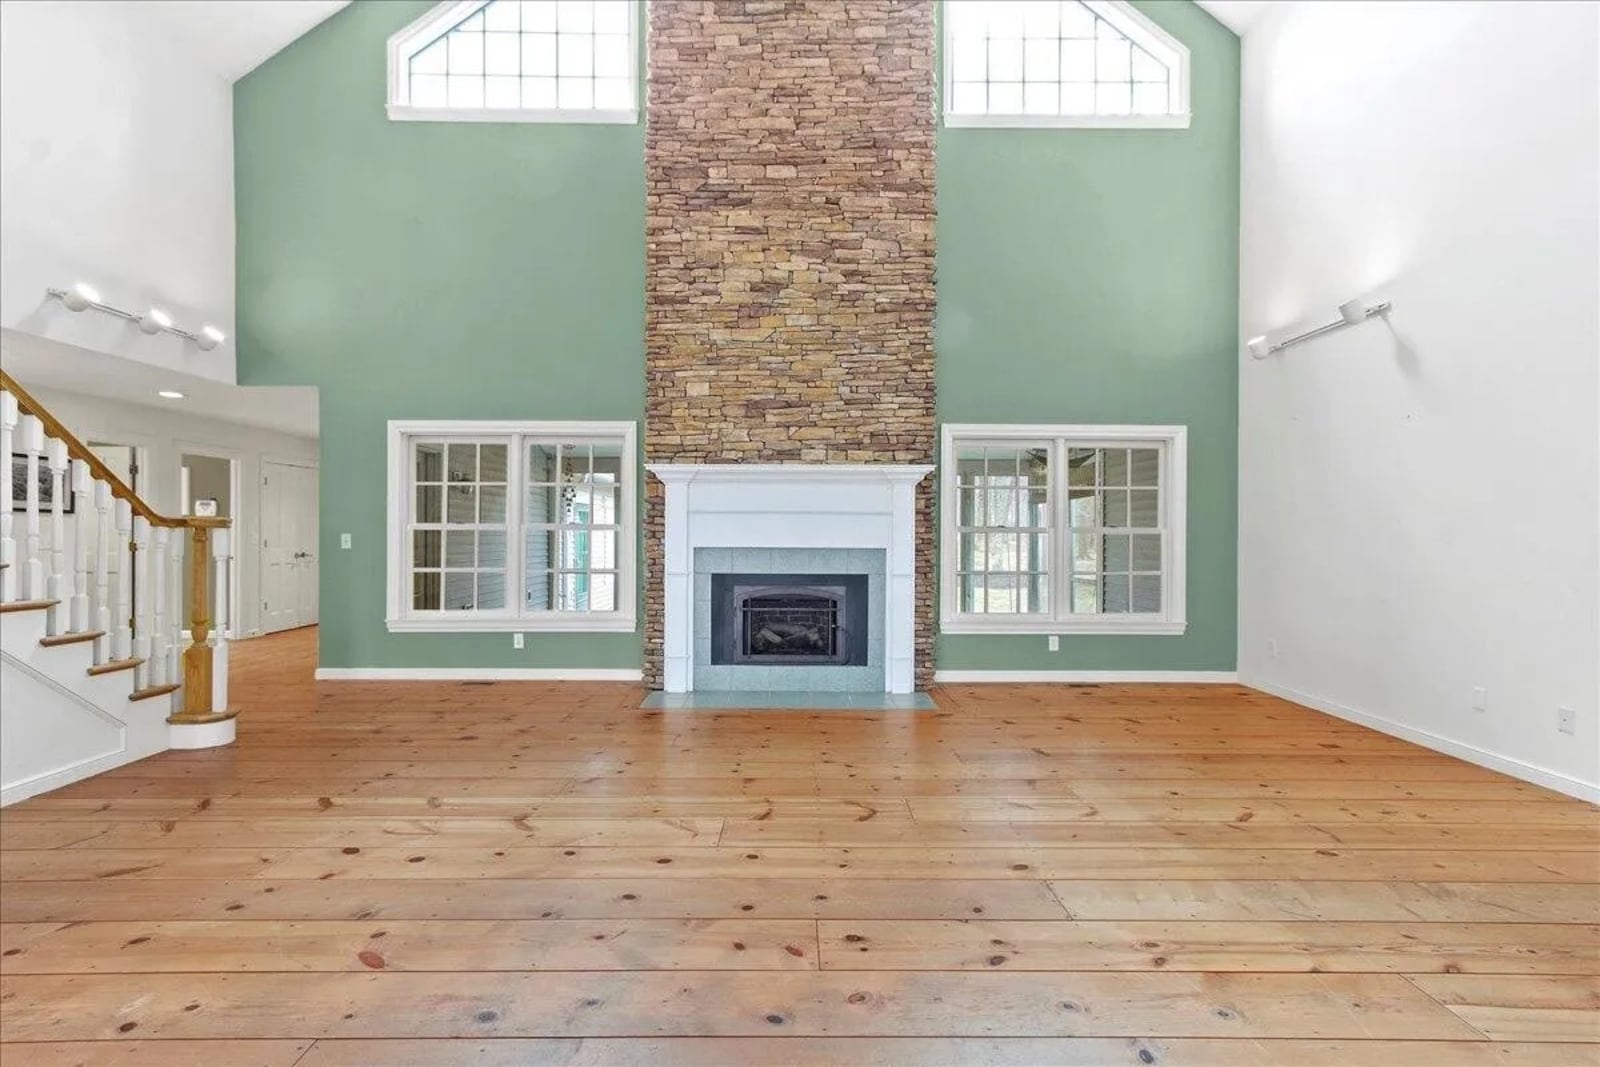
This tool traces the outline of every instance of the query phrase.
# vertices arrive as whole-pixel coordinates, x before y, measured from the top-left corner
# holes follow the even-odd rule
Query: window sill
[[[1002,115],[945,113],[942,124],[951,128],[1039,128],[1120,129],[1189,129],[1191,115],[1128,115],[1124,116],[1098,115],[1067,116],[1057,115]]]
[[[940,633],[955,635],[977,634],[1000,635],[1183,635],[1186,631],[1186,621],[1161,618],[1121,618],[1101,616],[1060,620],[1043,617],[1036,619],[959,617],[941,620]]]
[[[634,615],[604,614],[591,617],[571,615],[549,617],[523,616],[392,618],[385,620],[390,633],[445,633],[456,632],[479,633],[557,633],[561,632],[584,633],[634,633],[638,627]]]
[[[388,118],[392,121],[513,123],[541,123],[635,125],[640,121],[637,109],[603,110],[597,109],[430,108],[390,103],[387,107]]]

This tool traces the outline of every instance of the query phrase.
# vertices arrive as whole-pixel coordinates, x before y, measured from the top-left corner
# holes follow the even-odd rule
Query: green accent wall
[[[1189,429],[1187,633],[1180,636],[1062,636],[1060,652],[1049,652],[1043,635],[952,635],[939,638],[937,664],[943,670],[1233,670],[1236,662],[1236,578],[1239,163],[1239,42],[1235,35],[1187,0],[1136,3],[1139,8],[1191,49],[1191,127],[1186,130],[1099,130],[939,128],[937,147],[937,413],[942,422],[1185,424]]]
[[[318,385],[321,399],[321,665],[331,667],[639,667],[638,635],[530,634],[522,652],[503,634],[389,634],[385,626],[386,421],[392,418],[644,419],[644,126],[390,122],[385,115],[387,38],[433,5],[430,0],[358,0],[239,81],[234,92],[240,383]],[[1137,5],[1191,48],[1193,125],[1187,130],[940,129],[938,135],[938,414],[942,422],[1185,423],[1190,429],[1188,631],[1184,636],[1069,637],[1051,654],[1042,635],[941,637],[936,658],[941,669],[1231,670],[1235,664],[1239,41],[1188,0]]]
[[[234,99],[240,383],[318,385],[321,405],[320,654],[323,667],[639,667],[641,642],[636,634],[528,634],[526,650],[513,650],[509,634],[388,634],[385,624],[386,421],[393,418],[643,419],[644,125],[390,122],[385,114],[387,38],[433,6],[429,0],[358,0],[238,82]],[[341,532],[353,534],[353,549],[339,550]]]

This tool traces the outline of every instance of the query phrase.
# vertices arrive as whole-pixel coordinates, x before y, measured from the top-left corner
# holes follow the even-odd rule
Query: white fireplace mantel
[[[900,695],[914,690],[915,486],[934,469],[927,465],[832,464],[731,464],[646,464],[646,469],[665,484],[664,607],[664,685],[667,692],[693,691],[693,590],[695,550],[702,548],[879,549],[885,551],[885,690]]]

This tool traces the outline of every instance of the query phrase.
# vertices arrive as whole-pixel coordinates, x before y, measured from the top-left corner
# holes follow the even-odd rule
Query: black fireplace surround
[[[867,664],[867,576],[863,574],[749,574],[727,573],[711,575],[711,664],[718,665],[813,666],[858,666]]]

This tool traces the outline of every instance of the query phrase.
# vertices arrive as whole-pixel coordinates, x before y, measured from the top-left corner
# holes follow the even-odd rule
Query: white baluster
[[[168,594],[167,563],[170,552],[169,540],[172,530],[165,526],[158,526],[153,529],[150,562],[153,573],[150,584],[150,598],[153,610],[149,632],[150,646],[147,665],[148,685],[154,687],[169,684],[167,655],[169,636],[167,629],[166,604]]]
[[[229,529],[224,528],[211,530],[210,538],[213,567],[213,625],[211,641],[212,647],[212,710],[219,712],[228,709],[228,653],[227,608],[229,571],[231,562]]]
[[[0,461],[5,465],[0,477],[0,601],[13,601],[17,599],[17,558],[14,528],[13,450],[15,429],[18,421],[19,410],[16,397],[8,391],[0,391]]]
[[[67,477],[69,466],[66,442],[53,438],[47,440],[45,454],[51,479],[50,542],[49,566],[46,584],[46,598],[58,602],[46,612],[46,633],[52,637],[66,632],[70,625],[70,600],[69,577],[66,571],[64,498],[68,488]]]
[[[171,602],[173,606],[170,626],[171,640],[167,650],[167,676],[171,683],[182,684],[183,680],[181,661],[186,610],[183,592],[183,566],[188,538],[187,528],[174,529],[169,545],[170,565],[168,578]]]
[[[109,560],[113,537],[111,514],[113,497],[108,483],[96,480],[94,484],[96,517],[94,588],[93,603],[93,628],[102,634],[94,640],[94,664],[101,665],[112,659],[112,608],[110,590]]]
[[[90,543],[94,532],[93,521],[96,516],[92,475],[87,464],[82,461],[72,461],[71,468],[75,523],[75,560],[73,590],[70,606],[70,632],[81,632],[91,629],[91,588]]]
[[[132,530],[132,508],[128,501],[117,498],[113,507],[115,526],[114,539],[111,547],[116,565],[116,581],[113,587],[112,621],[114,626],[112,655],[115,660],[124,660],[132,656],[131,604],[132,594],[132,562],[129,548]]]
[[[19,592],[23,600],[39,600],[44,598],[45,591],[43,562],[41,556],[41,538],[39,484],[40,459],[44,448],[43,424],[36,416],[26,415],[20,420],[19,433],[22,448],[26,455],[26,476],[25,549],[19,577]]]
[[[143,661],[134,670],[134,688],[136,692],[150,685],[148,663],[152,647],[150,634],[152,623],[150,613],[151,595],[149,585],[150,524],[142,514],[132,520],[132,549],[130,560],[133,577],[132,585],[133,597],[131,614],[134,620],[132,655]]]

